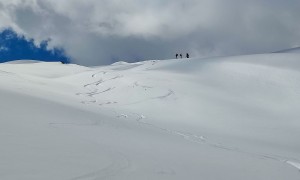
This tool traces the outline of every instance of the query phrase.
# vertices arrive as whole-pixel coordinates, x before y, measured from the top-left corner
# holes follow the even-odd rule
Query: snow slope
[[[275,52],[278,53],[300,53],[300,47],[296,47],[296,48],[287,49]]]
[[[299,110],[300,100],[300,54],[290,53],[269,54],[200,59],[158,61],[157,60],[134,63],[126,63],[122,62],[107,66],[89,68],[71,64],[49,63],[6,63],[0,65],[0,110],[0,179],[11,180],[15,179],[42,180],[135,179],[194,179],[263,180],[270,179],[275,180],[300,179],[300,144],[298,138],[300,134]]]

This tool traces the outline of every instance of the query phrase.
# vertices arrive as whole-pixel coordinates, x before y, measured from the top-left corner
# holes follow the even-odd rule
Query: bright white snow
[[[270,179],[274,180],[299,179],[300,149],[300,111],[300,53],[275,53],[269,54],[199,59],[189,59],[160,61],[156,60],[134,63],[119,62],[109,66],[89,68],[71,64],[19,61],[15,63],[5,63],[0,65],[0,148],[0,179],[9,180],[21,179],[26,180],[78,180],[101,179],[194,179],[263,180]]]

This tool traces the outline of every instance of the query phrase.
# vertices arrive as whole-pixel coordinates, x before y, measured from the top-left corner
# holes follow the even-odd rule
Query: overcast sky
[[[72,58],[73,62],[85,65],[91,65],[108,64],[119,60],[131,61],[151,59],[166,59],[173,58],[176,52],[189,53],[193,56],[205,56],[228,55],[270,52],[282,49],[300,46],[300,0],[0,0],[0,29],[11,27],[18,33],[34,39],[37,45],[43,40],[49,40],[50,48],[56,46],[64,48],[68,56]]]

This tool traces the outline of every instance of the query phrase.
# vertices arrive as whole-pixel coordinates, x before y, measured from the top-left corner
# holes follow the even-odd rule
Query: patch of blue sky
[[[64,63],[68,63],[70,58],[68,58],[65,54],[64,50],[61,48],[47,49],[48,43],[50,41],[44,41],[37,47],[32,39],[28,40],[23,36],[16,34],[13,30],[9,29],[6,29],[0,32],[0,62],[5,62],[15,60],[24,60],[22,59],[31,60],[38,60],[50,62],[60,61]]]

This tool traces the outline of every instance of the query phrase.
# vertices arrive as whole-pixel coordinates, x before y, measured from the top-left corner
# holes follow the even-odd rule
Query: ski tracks
[[[115,75],[111,72],[104,71],[100,71],[91,75],[92,80],[97,78],[97,80],[90,83],[84,84],[83,87],[86,91],[87,92],[80,92],[75,94],[78,96],[82,96],[86,98],[80,102],[83,104],[96,104],[100,106],[101,106],[111,105],[116,104],[120,102],[109,100],[105,102],[98,103],[98,98],[95,96],[109,92],[115,89],[117,89],[118,84],[117,82],[113,83],[106,83],[108,82],[115,81],[124,77],[124,75],[117,74]],[[149,93],[147,93],[149,97],[131,102],[126,102],[122,104],[123,106],[136,104],[151,100],[164,100],[172,98],[170,99],[177,100],[174,90],[161,88],[161,95],[158,94],[156,97],[154,94],[160,88],[156,88],[153,86],[145,85],[140,83],[139,81],[135,81],[132,86],[128,86],[131,87],[137,87],[143,89],[148,92]],[[132,89],[128,89],[129,92]],[[165,93],[163,92],[166,91]]]
[[[141,125],[150,127],[164,132],[171,135],[177,136],[183,139],[193,143],[196,143],[205,145],[222,150],[238,153],[255,158],[260,159],[264,159],[274,161],[281,163],[284,163],[293,167],[299,170],[300,173],[300,160],[297,159],[292,157],[286,157],[275,155],[270,154],[256,153],[241,149],[237,147],[226,145],[223,144],[218,142],[214,142],[210,140],[206,137],[204,136],[182,131],[170,129],[153,124],[146,121],[147,117],[141,114],[135,113],[124,113],[116,116],[119,118],[134,119],[137,123]]]
[[[69,179],[72,180],[94,180],[111,179],[112,177],[119,176],[120,174],[131,166],[131,161],[125,155],[120,152],[114,151],[116,150],[111,150],[110,153],[110,157],[112,161],[109,165],[96,171],[93,171],[76,177]]]
[[[109,73],[105,71],[99,71],[99,72],[92,74],[91,77],[92,79],[96,78],[101,75],[100,79],[91,83],[90,83],[83,85],[84,89],[88,90],[86,91],[88,92],[82,92],[76,93],[77,96],[81,96],[86,97],[83,101],[80,102],[83,104],[94,104],[98,102],[96,97],[95,96],[109,92],[117,88],[114,86],[104,86],[103,83],[111,81],[116,80],[123,77],[123,75],[117,75],[113,76],[110,78],[105,78]],[[114,102],[111,102],[110,101],[105,103],[100,103],[99,106],[112,104],[116,104],[118,102],[112,101]],[[86,99],[87,97],[88,99],[88,100]]]
[[[172,135],[174,135],[182,138],[193,143],[199,143],[207,145],[213,148],[239,153],[256,158],[261,159],[265,159],[275,161],[286,164],[298,169],[300,172],[300,160],[293,158],[283,157],[275,155],[266,154],[250,152],[241,149],[236,147],[231,147],[227,145],[223,145],[222,143],[214,142],[210,140],[205,136],[197,135],[192,133],[179,131],[158,126],[145,121],[146,116],[136,113],[119,113],[115,112],[117,118],[134,119],[138,124],[154,128]],[[84,88],[88,90],[88,92],[75,94],[87,97],[92,100],[85,100],[81,102],[84,104],[94,104],[98,103],[95,97],[97,95],[109,92],[117,88],[115,87],[105,87],[102,91],[100,86],[109,81],[113,81],[125,77],[122,75],[117,75],[110,78],[104,79],[109,73],[102,71],[96,73],[91,76],[92,78],[96,78],[101,75],[100,79],[91,83],[84,85]],[[105,169],[85,175],[76,178],[71,180],[90,179],[96,179],[108,177],[114,174],[117,169],[123,169],[119,165],[113,164]],[[167,93],[160,96],[154,97],[133,103],[123,104],[125,105],[129,105],[144,102],[144,101],[157,99],[162,100],[170,97],[174,95],[176,100],[175,92],[170,88]],[[142,85],[137,81],[132,85],[146,89],[151,89],[155,87],[150,86]],[[109,105],[119,103],[115,101],[108,101],[108,102],[98,104],[101,106],[105,105]]]

